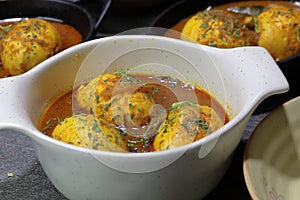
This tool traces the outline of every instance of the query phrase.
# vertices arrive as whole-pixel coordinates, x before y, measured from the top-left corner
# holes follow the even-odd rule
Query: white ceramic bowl
[[[272,200],[295,200],[299,199],[300,193],[300,112],[300,96],[285,103],[275,110],[260,123],[251,136],[245,151],[244,164],[244,173],[247,186],[252,198],[255,200],[271,199]]]
[[[70,199],[180,199],[200,199],[209,193],[218,183],[226,171],[233,153],[241,138],[244,129],[253,111],[261,101],[270,95],[287,91],[289,86],[285,78],[272,58],[265,49],[258,47],[248,47],[233,49],[218,49],[164,37],[154,36],[133,36],[108,37],[87,42],[64,51],[47,60],[23,75],[0,80],[0,128],[20,131],[32,138],[38,158],[47,175],[60,192]],[[187,80],[198,83],[211,93],[225,107],[231,118],[230,122],[217,131],[203,139],[182,147],[159,152],[143,153],[119,153],[98,151],[78,147],[55,140],[43,134],[37,130],[38,121],[46,103],[66,90],[71,89],[76,81],[87,80],[106,70],[114,70],[114,67],[129,70],[138,70],[144,73],[156,73],[162,75],[182,76]],[[129,66],[142,66],[136,69]]]

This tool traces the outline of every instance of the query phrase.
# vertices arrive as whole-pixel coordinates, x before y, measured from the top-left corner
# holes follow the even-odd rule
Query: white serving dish
[[[38,159],[49,178],[59,191],[71,199],[183,199],[201,199],[211,191],[218,183],[226,171],[233,153],[241,139],[245,127],[254,110],[262,100],[271,95],[288,91],[289,86],[287,81],[275,62],[265,49],[258,47],[247,47],[232,49],[218,49],[169,38],[154,36],[134,36],[116,36],[99,39],[80,44],[64,51],[50,58],[25,74],[0,80],[0,129],[10,129],[22,132],[32,138]],[[87,80],[106,70],[111,71],[115,67],[119,70],[136,70],[148,73],[154,73],[180,76],[205,88],[225,107],[231,118],[230,122],[214,133],[205,138],[186,146],[165,151],[140,154],[106,152],[87,149],[60,142],[49,137],[37,130],[37,125],[45,104],[67,90],[72,88],[75,82]],[[142,66],[136,69],[131,66]]]

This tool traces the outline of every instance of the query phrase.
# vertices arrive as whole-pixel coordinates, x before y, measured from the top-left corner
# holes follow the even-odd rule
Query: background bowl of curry
[[[205,10],[209,7],[219,6],[227,4],[232,2],[231,6],[234,7],[234,2],[238,3],[243,1],[236,1],[227,0],[221,1],[222,0],[208,1],[204,1],[182,0],[175,3],[167,8],[156,17],[151,24],[151,26],[156,27],[170,28],[180,32],[184,24],[188,17]],[[285,102],[295,97],[300,95],[299,80],[297,77],[298,72],[298,68],[300,60],[300,53],[299,53],[290,57],[277,61],[277,63],[289,82],[290,86],[289,92],[282,94],[273,96],[268,98],[254,111],[258,113],[263,112],[270,111]],[[299,1],[282,1],[285,3],[287,2],[292,3],[299,8]],[[255,1],[249,4],[257,5],[261,5],[261,3],[255,3]],[[265,5],[273,1],[264,1]],[[246,10],[240,9],[240,13]],[[250,1],[244,1],[245,2],[252,2]]]
[[[63,23],[67,24],[72,26],[80,32],[82,36],[84,41],[86,41],[92,38],[96,32],[104,16],[110,5],[111,1],[109,0],[97,0],[99,3],[99,9],[96,17],[91,13],[79,3],[71,3],[70,1],[58,0],[31,0],[27,1],[11,0],[4,1],[0,1],[0,20],[5,20],[15,18],[31,18],[38,17]]]
[[[98,30],[101,22],[110,4],[110,0],[99,0],[93,10],[87,9],[89,3],[81,2],[76,4],[68,1],[58,0],[32,0],[28,1],[8,0],[6,1],[0,1],[0,61],[0,78],[17,75],[26,72],[40,62],[46,59],[56,53],[72,46],[93,38]],[[35,26],[28,20],[34,20],[37,19],[44,21],[40,29],[46,31],[37,31],[37,23]],[[33,41],[35,42],[30,42],[30,37],[35,34],[38,36]],[[53,35],[57,35],[55,42],[51,43],[53,40]],[[59,34],[54,34],[53,25]],[[26,58],[25,54],[30,54],[33,56]],[[32,53],[34,44],[36,50]],[[14,56],[14,61],[8,57]],[[17,26],[20,22],[24,24]]]
[[[262,100],[271,95],[286,92],[289,87],[287,81],[275,62],[265,49],[258,47],[247,47],[232,49],[220,49],[196,44],[166,37],[153,36],[129,35],[108,37],[94,40],[79,44],[53,56],[26,73],[18,76],[0,79],[0,111],[0,129],[9,129],[21,132],[27,135],[32,139],[39,161],[48,177],[59,191],[70,199],[183,199],[200,199],[207,195],[218,183],[225,173],[230,163],[234,151],[239,143],[246,125],[254,110]],[[124,66],[129,67],[140,65],[143,73],[153,73],[161,75],[172,75],[172,71],[179,71],[187,80],[200,85],[219,101],[229,115],[229,122],[213,133],[190,144],[171,149],[160,151],[141,153],[100,151],[77,146],[56,140],[46,135],[39,130],[39,121],[47,105],[66,92],[72,89],[78,77],[89,80],[98,74],[102,74],[110,64],[115,64],[108,70],[124,70]],[[148,64],[160,64],[152,69]],[[233,55],[238,55],[236,59],[232,59]],[[82,66],[91,67],[83,70]],[[255,82],[248,84],[255,77]],[[168,66],[167,70],[161,66]]]

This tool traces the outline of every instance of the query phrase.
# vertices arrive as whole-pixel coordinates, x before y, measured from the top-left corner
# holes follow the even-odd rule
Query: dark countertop
[[[51,199],[62,200],[66,199],[52,184],[45,174],[39,162],[36,157],[34,148],[29,137],[21,133],[13,131],[0,131],[0,200],[20,199],[24,200],[43,199]],[[246,200],[251,199],[245,184],[243,174],[243,153],[247,140],[256,126],[267,114],[267,112],[260,114],[256,114],[252,116],[247,126],[240,144],[237,149],[232,163],[227,173],[215,189],[205,198],[206,200],[221,199],[233,199]],[[110,10],[105,17],[100,27],[97,37],[117,34],[123,31],[140,27],[147,27],[159,12],[160,13],[167,5],[163,7],[152,8],[150,12],[145,10],[122,12],[119,10]]]

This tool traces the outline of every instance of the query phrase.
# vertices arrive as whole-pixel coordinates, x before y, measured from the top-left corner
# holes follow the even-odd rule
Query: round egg
[[[259,36],[258,45],[266,48],[270,53],[276,60],[281,60],[287,58],[300,52],[300,12],[294,9],[287,8],[281,7],[274,7],[267,10],[261,13],[257,18]]]
[[[62,43],[61,38],[59,33],[52,24],[42,19],[32,18],[34,19],[23,20],[13,26],[13,28],[8,33],[2,41],[2,51],[1,58],[2,64],[7,73],[11,75],[18,75],[23,73],[29,70],[34,67],[38,64],[62,50]]]
[[[230,48],[244,46],[251,46],[256,45],[257,38],[257,34],[253,31],[249,29],[245,23],[247,23],[248,18],[238,17],[231,13],[226,11],[220,10],[211,10],[207,11],[199,12],[194,15],[187,21],[182,30],[181,39],[201,44],[222,48]]]

